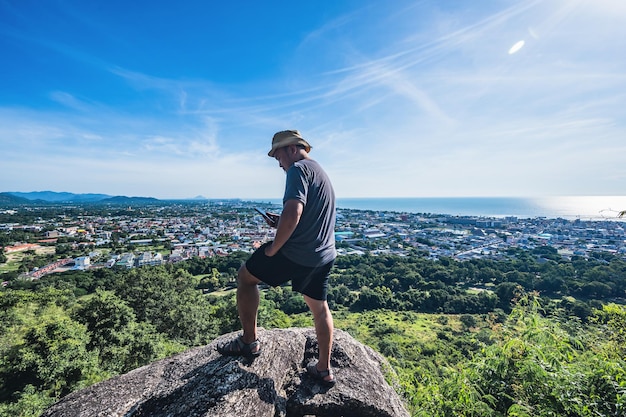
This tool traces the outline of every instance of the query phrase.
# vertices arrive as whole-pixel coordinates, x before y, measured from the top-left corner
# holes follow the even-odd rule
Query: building
[[[89,256],[85,256],[83,257],[79,257],[75,259],[75,269],[82,269],[80,270],[88,269],[91,265]]]
[[[144,252],[137,257],[136,256],[135,262],[135,266],[139,267],[149,265],[153,266],[156,265],[161,265],[163,262],[163,257],[160,253]]]

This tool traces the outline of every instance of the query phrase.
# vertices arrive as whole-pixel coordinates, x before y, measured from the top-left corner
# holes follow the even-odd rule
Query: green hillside
[[[611,298],[626,281],[626,265],[620,258],[562,261],[541,272],[548,277],[556,271],[576,271],[574,275],[566,275],[549,298],[532,289],[526,275],[537,277],[534,254],[519,253],[519,261],[477,263],[426,260],[421,258],[363,256],[342,258],[333,273],[329,300],[335,315],[335,325],[383,354],[401,379],[400,391],[413,416],[623,416],[626,405],[626,309]],[[224,258],[195,259],[173,265],[126,270],[104,269],[53,274],[38,281],[16,281],[0,292],[0,416],[37,416],[51,403],[70,392],[194,346],[206,344],[221,334],[239,329],[233,289],[236,267],[247,254],[237,253]],[[263,290],[259,325],[265,327],[301,327],[313,325],[301,297],[287,287]],[[601,278],[611,290],[583,294],[579,289]],[[467,283],[470,275],[485,282],[482,288]]]

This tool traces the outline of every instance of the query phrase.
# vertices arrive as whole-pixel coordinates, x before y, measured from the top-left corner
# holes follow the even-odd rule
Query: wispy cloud
[[[133,39],[118,34],[109,23],[116,22],[114,12],[104,21],[87,6],[58,8],[52,16],[84,32],[85,41],[41,30],[16,5],[9,25],[0,17],[0,32],[27,54],[32,46],[45,61],[60,65],[48,71],[32,98],[33,103],[0,99],[0,143],[7,168],[25,173],[13,189],[44,189],[180,197],[197,195],[243,197],[280,196],[284,176],[273,160],[265,156],[274,131],[298,127],[314,146],[312,154],[331,172],[339,196],[466,195],[519,195],[605,192],[615,194],[622,191],[626,96],[626,59],[618,52],[626,47],[626,6],[611,0],[516,1],[503,8],[496,2],[465,6],[428,0],[394,3],[366,2],[353,10],[341,3],[299,24],[298,29],[264,44],[286,49],[272,56],[271,68],[252,58],[246,66],[209,62],[189,70],[185,67],[212,48],[228,52],[229,39],[200,47],[174,32],[186,30],[185,22],[167,21],[168,27],[154,42],[169,43],[184,51],[179,62],[131,48]],[[247,33],[245,24],[240,30],[250,43],[271,33]],[[525,45],[512,55],[508,50],[521,39]],[[78,78],[60,77],[65,68]],[[160,15],[142,10],[153,20]],[[172,65],[162,69],[156,62]]]

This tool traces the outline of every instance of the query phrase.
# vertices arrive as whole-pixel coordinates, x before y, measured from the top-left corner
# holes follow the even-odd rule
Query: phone
[[[266,212],[256,207],[255,208],[255,209],[265,220],[271,224],[275,223],[274,222],[274,220],[267,215]]]

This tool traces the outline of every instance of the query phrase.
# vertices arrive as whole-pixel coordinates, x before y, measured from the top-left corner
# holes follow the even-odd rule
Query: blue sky
[[[324,166],[333,180],[338,197],[537,196],[578,195],[625,195],[626,163],[626,3],[622,0],[591,0],[377,1],[369,0],[278,2],[144,1],[0,0],[0,141],[2,172],[0,191],[59,191],[167,198],[281,198],[285,175],[268,153],[273,132],[298,128],[314,147],[310,155]]]

